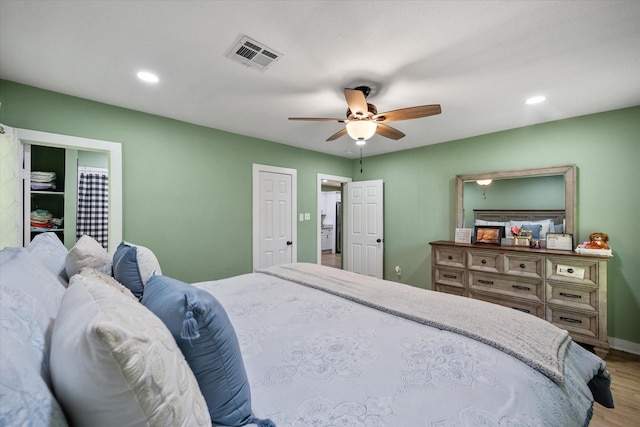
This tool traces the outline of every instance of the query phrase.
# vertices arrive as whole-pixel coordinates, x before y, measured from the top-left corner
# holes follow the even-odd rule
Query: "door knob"
[[[290,246],[288,245],[292,245],[292,241],[288,241],[287,240],[286,245]]]
[[[379,237],[376,241],[377,243],[381,243],[382,241]]]

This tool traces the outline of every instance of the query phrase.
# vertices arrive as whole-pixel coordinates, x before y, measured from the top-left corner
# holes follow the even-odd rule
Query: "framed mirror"
[[[564,194],[559,197],[564,198],[565,233],[574,235],[574,241],[577,241],[576,228],[576,165],[569,165],[567,166],[560,166],[539,168],[508,170],[473,174],[456,175],[456,227],[463,227],[465,224],[465,210],[470,210],[474,208],[473,206],[465,206],[465,183],[482,181],[483,180],[510,180],[520,178],[527,178],[527,181],[535,181],[535,178],[543,178],[547,179],[558,176],[562,177],[564,184]],[[522,207],[514,206],[510,206],[509,209],[522,209]]]

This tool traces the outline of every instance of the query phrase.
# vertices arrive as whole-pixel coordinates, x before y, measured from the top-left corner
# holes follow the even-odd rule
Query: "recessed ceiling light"
[[[160,81],[159,80],[158,76],[152,73],[144,71],[141,71],[137,73],[137,77],[141,80],[148,83],[157,83]]]
[[[534,96],[529,98],[524,102],[528,105],[530,105],[540,103],[546,100],[546,97],[542,95],[537,95],[539,96]]]

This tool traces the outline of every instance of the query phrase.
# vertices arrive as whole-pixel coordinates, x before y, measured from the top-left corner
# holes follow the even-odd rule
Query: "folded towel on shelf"
[[[46,223],[50,221],[53,217],[53,216],[48,210],[38,209],[33,211],[32,211],[30,215],[30,220],[33,222],[42,223]]]
[[[31,179],[31,181],[39,182],[43,182],[45,183],[54,181],[56,178],[56,173],[54,172],[38,171],[32,171],[30,175]]]
[[[55,190],[57,185],[53,182],[44,183],[38,182],[33,182],[32,180],[31,186],[31,190],[37,191],[48,190]]]

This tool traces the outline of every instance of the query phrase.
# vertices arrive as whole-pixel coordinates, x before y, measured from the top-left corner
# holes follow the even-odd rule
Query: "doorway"
[[[342,253],[344,226],[342,204],[342,184],[350,182],[352,178],[321,174],[317,174],[317,193],[318,197],[317,206],[317,243],[317,263],[330,267],[342,269]]]

